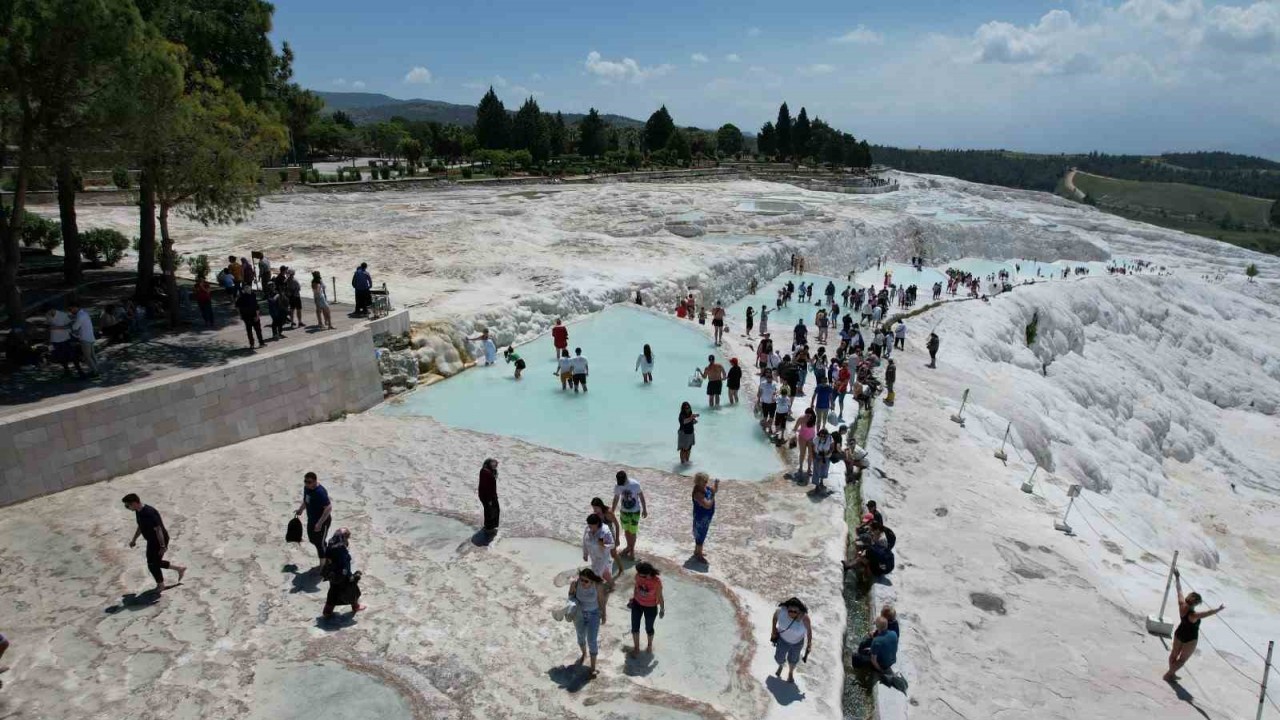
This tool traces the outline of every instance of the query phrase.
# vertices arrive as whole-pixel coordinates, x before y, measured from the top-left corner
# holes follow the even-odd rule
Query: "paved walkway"
[[[216,326],[205,330],[193,302],[183,313],[187,328],[170,332],[161,323],[154,324],[150,337],[109,345],[100,336],[97,347],[101,373],[97,377],[80,379],[75,373],[65,374],[59,365],[49,363],[36,367],[28,367],[12,374],[0,374],[0,417],[31,409],[33,404],[87,397],[114,389],[136,381],[160,378],[196,369],[228,364],[244,358],[284,351],[302,341],[318,337],[326,333],[350,329],[367,320],[348,317],[354,306],[331,302],[331,315],[335,331],[324,330],[315,325],[315,308],[309,298],[303,297],[303,318],[310,326],[284,331],[285,339],[270,341],[269,322],[264,322],[265,348],[250,351],[243,324],[234,311],[219,295],[215,295]]]

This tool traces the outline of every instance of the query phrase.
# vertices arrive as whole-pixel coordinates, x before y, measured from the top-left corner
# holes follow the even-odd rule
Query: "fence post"
[[[1007,462],[1007,455],[1004,449],[1011,431],[1011,420],[1007,426],[1000,449],[995,453],[995,457],[1003,462]]]
[[[1054,525],[1055,529],[1068,535],[1073,535],[1072,529],[1068,523],[1067,519],[1074,503],[1075,498],[1081,493],[1081,485],[1075,484],[1069,487],[1068,491],[1069,503],[1061,521],[1055,521]]]
[[[965,423],[963,416],[963,412],[969,395],[969,389],[966,388],[962,397],[962,403],[959,412],[951,417],[950,419],[963,427]]]
[[[1028,479],[1021,485],[1021,489],[1024,493],[1031,494],[1034,488],[1033,481],[1036,473],[1039,467],[1037,463],[1033,468],[1032,472]]]
[[[1163,597],[1158,616],[1147,616],[1146,627],[1148,633],[1164,637],[1172,637],[1173,624],[1164,621],[1164,613],[1175,574],[1179,551],[1175,550],[1167,578]]]
[[[1262,681],[1256,720],[1261,720],[1267,698],[1267,688],[1274,646],[1274,641],[1269,641],[1267,653],[1264,668],[1264,673]]]
[[[337,288],[336,283],[336,276],[331,276],[331,282],[333,289],[333,301],[338,302]]]

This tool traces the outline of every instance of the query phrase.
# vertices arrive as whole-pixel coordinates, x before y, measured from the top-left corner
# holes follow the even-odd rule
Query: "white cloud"
[[[736,63],[741,61],[741,57],[735,53],[731,53],[725,56],[725,60],[732,63]]]
[[[861,24],[859,24],[856,28],[842,35],[832,39],[832,42],[841,44],[864,45],[878,45],[883,44],[884,40],[883,36]]]
[[[820,63],[816,63],[798,68],[798,72],[802,75],[808,76],[825,75],[834,72],[836,68],[830,64]]]
[[[757,27],[752,27],[747,30],[747,35],[750,37],[759,37],[762,33],[761,28]]]
[[[344,78],[336,78],[330,83],[338,87],[342,87],[347,84],[347,80]]]
[[[366,85],[365,81],[354,81],[351,83],[351,87],[357,90],[365,89]]]
[[[1205,41],[1222,48],[1261,53],[1274,52],[1280,48],[1280,2],[1258,2],[1246,7],[1237,7],[1222,5],[1211,8],[1206,17]]]
[[[542,74],[540,73],[533,73],[531,77],[532,80],[536,81],[540,81],[544,79]]]
[[[495,75],[493,79],[491,84],[496,88],[504,88],[508,86],[508,81],[503,77],[499,75]]]
[[[589,53],[584,65],[587,71],[598,78],[602,83],[624,82],[639,83],[653,77],[658,77],[668,73],[675,68],[669,64],[654,66],[642,67],[633,58],[624,58],[618,62],[604,59],[599,52],[593,50]]]
[[[701,53],[695,53],[691,55],[691,61],[697,63],[706,63],[710,60],[705,54]]]
[[[510,86],[510,93],[522,100],[531,97],[537,98],[543,96],[545,93],[541,91],[530,89],[524,86],[518,85]]]
[[[432,82],[432,73],[426,67],[420,66],[415,66],[405,74],[403,81],[410,84],[428,84]]]

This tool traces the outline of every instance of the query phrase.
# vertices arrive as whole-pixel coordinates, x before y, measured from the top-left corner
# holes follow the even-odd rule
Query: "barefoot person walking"
[[[665,617],[665,601],[659,571],[647,562],[640,562],[635,565],[636,576],[633,597],[629,604],[631,611],[631,629],[633,640],[632,658],[639,655],[639,632],[642,618],[645,625],[647,640],[646,653],[652,654],[655,631],[654,626],[656,618]]]
[[[780,678],[785,665],[788,671],[786,682],[794,683],[794,667],[803,659],[806,663],[812,647],[812,628],[806,605],[797,598],[793,597],[781,602],[772,618],[771,641],[775,647],[775,661],[779,664],[775,675]]]
[[[170,539],[159,512],[149,505],[143,505],[138,495],[131,493],[123,497],[122,501],[126,508],[134,512],[136,516],[137,528],[129,543],[130,548],[136,547],[136,541],[140,535],[145,539],[147,567],[156,582],[155,593],[162,593],[165,588],[161,569],[172,569],[178,573],[178,581],[181,582],[187,569],[185,566],[175,565],[163,559]]]
[[[585,568],[579,571],[578,578],[571,583],[569,590],[569,596],[577,605],[574,621],[578,644],[581,651],[577,664],[581,665],[589,656],[590,660],[590,677],[595,678],[598,674],[596,668],[598,652],[598,641],[600,625],[605,624],[607,619],[607,595],[602,578],[589,568]]]
[[[625,471],[618,471],[616,475],[616,486],[611,511],[616,512],[621,503],[620,523],[627,543],[625,549],[618,554],[634,559],[636,538],[641,518],[647,518],[647,501],[639,483],[629,477]]]
[[[1187,663],[1195,651],[1198,641],[1199,626],[1202,619],[1216,615],[1226,607],[1222,605],[1215,609],[1197,613],[1195,609],[1203,600],[1198,592],[1192,592],[1184,597],[1180,582],[1180,573],[1174,571],[1179,608],[1180,622],[1175,631],[1169,658],[1168,670],[1162,678],[1167,682],[1173,682],[1179,679],[1176,673]]]
[[[697,423],[699,415],[693,412],[688,402],[683,402],[678,417],[678,450],[681,465],[687,465],[690,461],[691,450],[695,443],[695,432],[694,427]]]
[[[692,493],[693,509],[693,516],[692,527],[695,546],[693,558],[699,562],[709,564],[703,552],[703,547],[715,512],[716,496],[718,492],[719,480],[712,481],[707,473],[701,471],[695,475]]]

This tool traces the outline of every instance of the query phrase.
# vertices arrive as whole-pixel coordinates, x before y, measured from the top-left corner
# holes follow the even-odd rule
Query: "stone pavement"
[[[67,376],[58,364],[48,363],[38,367],[26,367],[13,374],[0,374],[0,417],[33,408],[36,403],[86,398],[144,379],[155,379],[195,369],[225,365],[237,360],[288,350],[300,340],[318,339],[325,333],[351,329],[367,319],[348,317],[354,306],[331,302],[331,314],[335,331],[324,330],[315,325],[315,309],[309,297],[303,297],[303,318],[309,326],[284,331],[285,340],[271,341],[269,322],[264,322],[265,348],[250,351],[243,324],[221,294],[215,294],[215,328],[205,329],[193,304],[183,312],[188,325],[179,331],[169,331],[160,323],[153,324],[149,338],[136,338],[124,343],[108,344],[97,328],[100,376],[80,379],[73,370]]]

